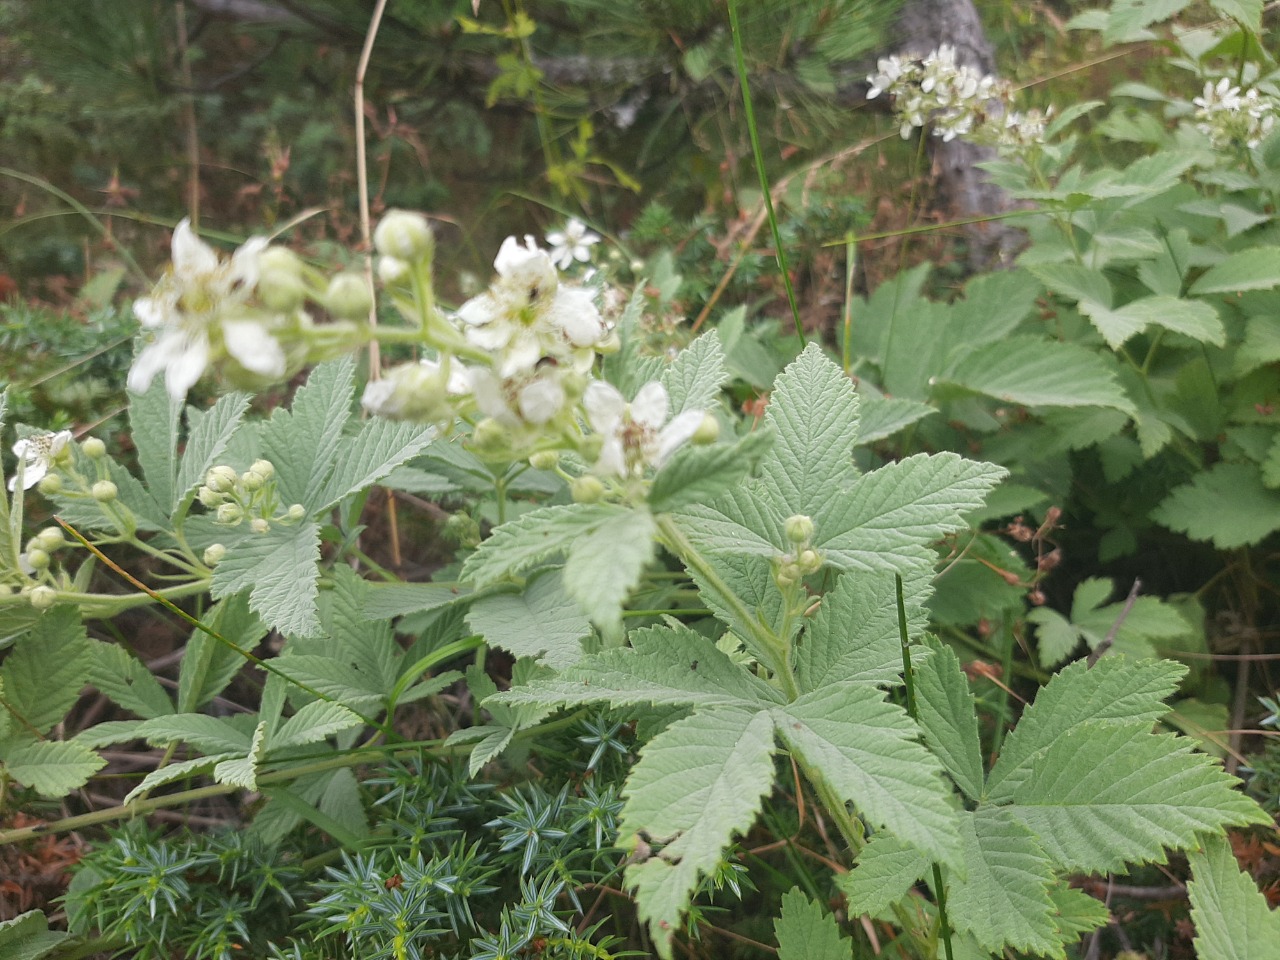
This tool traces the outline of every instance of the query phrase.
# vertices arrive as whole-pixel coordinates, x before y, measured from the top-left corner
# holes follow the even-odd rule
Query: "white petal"
[[[282,377],[286,368],[286,361],[282,348],[261,324],[251,321],[224,321],[222,325],[225,345],[229,353],[246,369],[252,372],[271,377]]]
[[[395,384],[393,380],[384,378],[367,384],[361,399],[361,406],[370,412],[386,416],[394,415],[399,409],[398,403],[395,409],[390,409],[389,404],[395,392]]]
[[[155,298],[146,297],[135,300],[133,306],[133,313],[144,327],[153,328],[165,325],[169,313]]]
[[[596,380],[590,383],[586,389],[582,402],[589,422],[593,429],[600,433],[613,433],[621,423],[626,407],[626,401],[615,387],[605,382]]]
[[[533,424],[544,424],[557,415],[564,406],[565,394],[559,382],[550,379],[536,380],[519,391],[518,402],[521,414],[526,421]]]
[[[663,428],[660,434],[657,454],[654,465],[658,467],[662,466],[673,453],[691,439],[701,425],[706,413],[700,410],[684,411],[674,418],[670,424]]]
[[[176,400],[182,400],[204,372],[208,362],[209,346],[207,339],[202,335],[178,336],[173,339],[174,345],[171,349],[170,358],[166,365],[166,386],[170,397]]]
[[[659,381],[650,381],[639,390],[631,405],[632,419],[636,422],[656,430],[666,421],[668,410],[668,394]]]
[[[616,436],[606,438],[599,457],[593,468],[593,472],[604,475],[624,477],[626,473],[626,466],[623,445],[620,438]]]
[[[12,447],[12,451],[15,457],[22,459],[32,459],[37,455],[37,450],[31,450],[30,455],[28,451],[34,446],[28,439],[24,438],[16,441]]]
[[[188,276],[212,273],[218,268],[218,254],[197,236],[191,227],[189,218],[184,218],[176,227],[172,240],[172,258],[174,271],[181,276]]]
[[[525,267],[529,262],[547,255],[539,250],[533,238],[527,235],[523,245],[513,236],[509,236],[504,241],[494,262],[494,268],[501,276],[505,277]]]
[[[166,368],[170,361],[170,349],[167,342],[170,338],[166,337],[144,348],[134,361],[127,378],[128,391],[139,394],[146,392],[157,373]]]
[[[543,353],[540,343],[532,331],[524,329],[516,329],[513,336],[506,346],[498,373],[505,378],[533,370]]]
[[[576,347],[595,346],[603,337],[605,332],[602,318],[594,303],[594,292],[588,289],[560,287],[548,310],[548,318]]]
[[[50,457],[56,459],[63,451],[71,440],[73,436],[70,430],[62,430],[52,435],[50,442]]]

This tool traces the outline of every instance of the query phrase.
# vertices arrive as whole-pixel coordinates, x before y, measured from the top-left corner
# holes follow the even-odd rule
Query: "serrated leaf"
[[[245,663],[244,656],[199,628],[193,630],[184,650],[178,681],[178,711],[185,713],[193,712],[222,692]],[[249,610],[247,594],[239,594],[220,601],[201,618],[201,622],[242,649],[251,652],[266,635],[269,629]]]
[[[285,749],[323,740],[334,734],[363,724],[362,720],[348,708],[338,703],[326,701],[314,701],[304,705],[272,734],[268,747],[270,751]]]
[[[1194,878],[1188,885],[1192,921],[1196,930],[1194,945],[1199,960],[1280,960],[1280,912],[1269,909],[1266,899],[1249,876],[1241,871],[1228,841],[1221,837],[1205,837],[1201,849],[1188,854]]]
[[[1043,282],[1052,292],[1082,304],[1092,304],[1108,310],[1113,302],[1113,291],[1105,275],[1100,271],[1073,263],[1056,263],[1052,264],[1036,264],[1029,267],[1030,272]]]
[[[832,588],[823,596],[821,604],[806,628],[796,654],[796,674],[802,692],[815,691],[831,682],[858,681],[868,684],[886,684],[899,682],[902,666],[894,577],[890,575],[845,574],[839,577]],[[928,622],[916,598],[920,595],[914,588],[927,589],[927,582],[919,577],[904,584],[904,597],[908,598],[908,636],[918,636]]]
[[[562,573],[565,589],[592,621],[604,630],[621,630],[621,606],[640,580],[644,568],[653,557],[655,550],[656,521],[647,509],[637,508],[612,515],[571,543]]]
[[[151,791],[157,787],[169,783],[185,779],[210,770],[218,763],[242,756],[237,752],[228,752],[199,757],[168,764],[151,771],[126,796],[122,802],[126,805],[138,797]]]
[[[365,596],[364,614],[371,619],[388,619],[443,607],[468,595],[471,591],[463,586],[429,583],[372,584]]]
[[[973,801],[981,796],[984,778],[980,739],[974,698],[958,658],[952,649],[930,638],[926,638],[925,645],[933,654],[920,662],[913,662],[918,719],[927,745],[940,760],[953,781]]]
[[[783,741],[826,779],[840,798],[852,803],[873,826],[886,829],[940,862],[957,865],[960,843],[955,813],[950,804],[938,761],[914,739],[920,731],[903,710],[885,700],[881,691],[859,684],[844,682],[829,684],[771,712]]]
[[[1007,948],[1060,958],[1066,956],[1052,916],[1054,907],[1047,891],[1053,878],[1052,863],[1036,843],[1036,838],[1024,827],[995,810],[979,808],[978,812],[962,814],[963,859],[968,871],[963,879],[952,874],[948,881],[947,908],[954,927],[971,935],[985,950],[998,955]]]
[[[344,440],[335,453],[323,484],[309,486],[307,499],[302,501],[312,512],[327,509],[349,494],[362,490],[387,476],[394,469],[423,451],[437,434],[436,428],[409,422],[374,418],[364,422],[357,434]]]
[[[6,740],[9,736],[12,728],[12,718],[7,705],[7,701],[4,694],[4,683],[3,676],[0,674],[0,741]]]
[[[492,533],[464,563],[461,575],[462,579],[471,581],[479,588],[521,575],[540,562],[566,552],[576,539],[586,535],[609,519],[626,512],[624,508],[600,504],[567,504],[533,510],[494,529]]]
[[[647,498],[653,512],[669,512],[691,504],[709,502],[754,472],[775,441],[771,430],[758,430],[732,443],[684,447],[655,476]]]
[[[1263,0],[1210,0],[1210,6],[1224,16],[1238,21],[1243,28],[1255,34],[1261,33],[1261,20],[1264,4]]]
[[[1072,663],[1057,674],[1038,692],[1035,700],[1024,712],[1018,724],[1005,740],[1001,753],[987,780],[986,797],[993,801],[1008,800],[1029,777],[1038,757],[1065,737],[1073,736],[1077,725],[1086,720],[1151,726],[1170,709],[1163,701],[1172,694],[1187,671],[1186,666],[1167,660],[1132,661],[1124,658],[1103,658],[1091,669],[1083,662]]]
[[[1103,32],[1103,40],[1107,45],[1145,38],[1146,34],[1143,28],[1170,18],[1189,5],[1190,0],[1117,0],[1110,9],[1107,25]]]
[[[144,394],[134,394],[129,397],[129,412],[130,434],[137,452],[138,461],[151,493],[158,503],[168,506],[174,503],[174,485],[177,472],[177,445],[179,437],[179,424],[184,402],[170,397],[164,384],[157,379]]]
[[[837,885],[846,896],[848,912],[851,917],[865,914],[876,916],[905,896],[918,881],[927,874],[930,864],[928,858],[913,846],[888,834],[876,834],[859,853],[853,870],[836,878]]]
[[[836,364],[825,357],[817,344],[812,344],[776,379],[765,420],[773,426],[778,438],[761,468],[761,490],[766,492],[774,509],[784,516],[802,514],[816,517],[831,498],[832,491],[844,487],[859,475],[852,459],[852,450],[858,435],[858,399],[851,382]]]
[[[780,916],[774,926],[778,947],[778,960],[851,960],[853,953],[852,941],[842,935],[836,919],[798,889],[793,889],[782,897]]]
[[[1038,279],[1029,270],[1011,269],[982,274],[968,281],[964,289],[964,297],[951,304],[951,315],[947,329],[947,341],[950,350],[962,345],[974,346],[1002,340],[1012,334],[1033,309],[1043,289]],[[1073,109],[1069,107],[1055,121],[1060,122]]]
[[[814,546],[829,565],[842,570],[893,572],[909,577],[913,568],[933,565],[934,556],[928,545],[948,534],[968,528],[962,514],[981,505],[983,497],[1007,472],[996,465],[965,460],[952,453],[918,454],[858,478],[846,496],[833,501],[828,518],[819,519]]]
[[[1280,317],[1268,315],[1250,317],[1246,320],[1244,341],[1236,353],[1234,371],[1237,376],[1243,376],[1261,366],[1280,360]]]
[[[1063,662],[1080,643],[1081,637],[1079,632],[1072,623],[1060,614],[1047,607],[1037,607],[1027,612],[1027,620],[1036,626],[1036,643],[1037,658],[1044,669],[1052,668]]]
[[[1065,881],[1058,879],[1049,887],[1049,894],[1055,909],[1054,922],[1064,943],[1069,944],[1081,936],[1107,924],[1111,918],[1106,905],[1082,891],[1067,885]]]
[[[660,379],[668,394],[671,417],[688,410],[709,410],[717,401],[722,387],[729,378],[718,334],[710,329],[684,348],[671,363],[662,370]]]
[[[44,734],[61,721],[78,699],[88,677],[89,641],[76,609],[68,605],[58,605],[43,614],[8,654],[0,669],[8,706],[18,720],[17,726]]]
[[[1280,284],[1280,246],[1259,246],[1234,253],[1205,272],[1189,289],[1194,296],[1217,293],[1236,293],[1250,290],[1269,289]]]
[[[150,533],[168,528],[169,511],[160,506],[146,487],[116,460],[107,458],[102,462],[106,464],[108,478],[118,487],[118,502],[132,510],[138,530]],[[71,527],[80,530],[104,530],[116,534],[116,522],[105,514],[100,504],[91,498],[73,497],[64,492],[53,497],[58,516]],[[96,467],[87,464],[82,453],[76,453],[80,468],[91,474],[96,473]]]
[[[312,370],[305,385],[296,392],[290,411],[279,407],[262,427],[260,437],[264,457],[274,463],[280,501],[286,504],[299,503],[311,506],[330,473],[339,455],[343,430],[350,417],[354,383],[354,360],[345,356],[340,360],[320,365]]]
[[[365,713],[386,703],[386,695],[380,678],[369,675],[347,660],[321,655],[286,654],[273,660],[277,670],[289,679],[314,691],[331,700],[340,702],[355,710]]]
[[[757,658],[767,657],[767,652],[756,647],[752,626],[741,620],[740,613],[744,606],[752,620],[757,620],[775,630],[780,629],[784,604],[782,596],[773,578],[770,561],[763,557],[749,554],[737,555],[708,553],[704,558],[718,578],[718,582],[713,584],[696,571],[688,571],[698,589],[700,600],[707,605],[714,615],[748,645]],[[728,590],[741,603],[731,603],[720,587]]]
[[[177,474],[177,480],[170,500],[156,495],[161,503],[171,503],[176,507],[186,495],[202,483],[209,469],[216,465],[238,427],[249,404],[249,396],[242,393],[224,395],[209,411],[200,412],[188,407],[189,435]]]
[[[859,421],[856,442],[860,447],[888,438],[910,425],[939,412],[936,408],[920,401],[896,397],[875,397],[859,395]]]
[[[482,597],[472,604],[467,615],[467,624],[475,632],[482,635],[488,644],[506,649],[518,657],[533,657],[558,670],[572,666],[583,658],[582,640],[591,634],[591,625],[565,591],[560,571],[552,570],[531,579],[523,592],[517,593],[493,594]]]
[[[173,704],[167,693],[143,663],[117,644],[91,640],[89,650],[90,663],[88,681],[116,704],[144,719],[149,719],[174,712]]]
[[[325,653],[349,663],[372,681],[384,693],[390,693],[399,677],[403,651],[395,639],[389,621],[369,618],[366,613],[367,599],[372,586],[347,566],[337,566],[331,573],[333,586],[328,595],[322,618],[325,635],[324,642],[308,646],[307,652]]]
[[[108,721],[94,725],[76,734],[74,740],[92,749],[99,749],[105,746],[138,739],[137,728],[145,721],[137,720],[124,720],[122,721]]]
[[[619,706],[645,704],[680,706],[753,708],[782,702],[777,690],[734,663],[706,637],[681,624],[673,623],[664,626],[642,628],[630,632],[630,648],[611,649],[591,656],[555,677],[512,688],[486,700],[486,704],[557,706],[603,703]]]
[[[249,590],[249,605],[267,624],[285,634],[310,635],[319,629],[315,600],[318,594],[319,526],[309,521],[293,526],[275,525],[264,534],[254,534],[237,544],[215,568],[210,591],[217,600],[245,591]]]
[[[230,753],[239,756],[245,755],[251,746],[250,733],[228,718],[214,717],[201,714],[174,714],[148,720],[139,725],[136,731],[137,736],[146,738],[151,745],[162,746],[174,741],[183,742],[207,755]]]
[[[1175,488],[1151,514],[1153,520],[1173,530],[1184,533],[1193,540],[1210,541],[1220,549],[1226,550],[1257,543],[1280,528],[1280,492],[1266,488],[1257,465],[1244,463],[1218,463],[1209,470],[1196,474],[1191,482]]]
[[[480,665],[473,664],[467,668],[465,675],[468,689],[476,702],[483,702],[494,722],[454,731],[446,743],[474,743],[469,759],[470,776],[476,776],[485,764],[503,752],[511,742],[516,732],[534,725],[550,713],[553,707],[539,703],[510,705],[494,702],[497,686]],[[549,668],[535,664],[527,658],[517,661],[512,671],[512,689],[521,689],[547,679],[551,672]]]
[[[61,931],[49,931],[46,916],[40,910],[31,910],[6,921],[0,921],[0,955],[7,960],[41,960],[68,938],[68,934]]]
[[[1,754],[7,776],[33,789],[42,796],[55,799],[63,797],[84,785],[92,775],[106,765],[106,761],[84,744],[75,741],[33,740],[16,742],[10,741]]]
[[[1212,759],[1192,751],[1189,739],[1150,733],[1142,723],[1120,724],[1086,720],[1033,760],[1028,778],[1011,794],[1012,804],[1003,810],[1030,829],[1060,868],[1072,872],[1105,872],[1121,869],[1125,863],[1166,862],[1165,848],[1188,849],[1197,843],[1197,834],[1250,823],[1270,823],[1270,818],[1256,803],[1238,791],[1238,781],[1224,773]]]
[[[1170,296],[1151,296],[1132,301],[1116,312],[1143,322],[1143,327],[1154,326],[1185,335],[1197,341],[1209,343],[1221,347],[1226,342],[1226,332],[1218,312],[1209,304],[1203,301]]]
[[[216,782],[238,786],[248,790],[257,790],[257,766],[263,757],[267,727],[266,720],[259,722],[254,731],[248,755],[242,758],[221,761],[213,767],[213,776]]]
[[[653,840],[668,841],[656,856],[626,868],[626,881],[635,891],[638,911],[663,955],[670,955],[670,942],[700,877],[713,871],[733,837],[745,833],[755,820],[763,797],[772,789],[774,773],[772,723],[767,713],[720,708],[700,712],[675,722],[641,749],[640,758],[628,776],[619,832],[624,838],[643,832]]]
[[[1046,407],[1111,407],[1133,415],[1135,409],[1110,367],[1093,351],[1074,343],[1062,342],[1029,335],[1011,337],[1002,342],[985,346],[966,355],[949,377],[950,381],[969,390],[1007,402]]]

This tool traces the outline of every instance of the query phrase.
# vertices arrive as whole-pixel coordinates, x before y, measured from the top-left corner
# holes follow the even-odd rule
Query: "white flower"
[[[502,379],[484,368],[472,368],[470,384],[477,406],[482,413],[507,427],[518,428],[527,425],[539,426],[552,420],[564,409],[567,398],[557,367],[548,367]]]
[[[660,468],[676,450],[691,439],[703,422],[705,412],[701,410],[684,411],[668,423],[668,396],[664,387],[657,380],[644,384],[630,405],[612,385],[594,380],[584,393],[583,404],[591,427],[604,438],[601,453],[593,469],[596,473],[623,478],[641,475],[647,467]]]
[[[546,234],[546,241],[551,247],[550,256],[554,264],[561,270],[567,269],[575,260],[584,263],[590,261],[592,254],[590,247],[600,241],[600,236],[588,230],[585,224],[575,218],[571,218],[562,231],[554,231]]]
[[[608,335],[590,290],[562,287],[550,255],[538,248],[532,237],[526,237],[523,246],[513,237],[506,238],[494,263],[498,276],[488,291],[464,303],[458,312],[466,337],[473,345],[494,355],[498,377],[504,379],[530,371],[545,357],[557,362],[572,361],[579,367],[584,356],[589,367],[592,349]]]
[[[223,350],[251,372],[270,377],[283,376],[286,366],[284,351],[262,322],[245,305],[258,281],[258,256],[268,245],[264,238],[251,238],[225,261],[196,235],[186,218],[175,229],[172,242],[172,267],[150,296],[135,301],[133,311],[145,328],[157,331],[156,339],[140,352],[128,377],[128,387],[134,392],[144,392],[157,374],[164,370],[167,389],[173,399],[182,399],[203,373],[215,352]]]
[[[1212,80],[1206,82],[1202,96],[1193,99],[1197,129],[1207,135],[1215,148],[1222,149],[1243,143],[1249,149],[1256,148],[1274,127],[1277,104],[1275,98],[1262,93],[1256,88],[1250,88],[1242,94],[1240,88],[1224,77],[1215,84]]]
[[[438,360],[424,359],[418,362],[400,365],[385,372],[381,379],[368,383],[361,399],[361,405],[370,412],[388,418],[435,422],[452,419],[454,412],[449,399],[464,396],[470,392],[470,373],[464,365],[455,360],[451,361],[447,383],[443,374],[441,364]]]
[[[37,484],[45,475],[73,437],[69,429],[55,433],[37,434],[17,441],[12,448],[14,455],[23,461],[22,479],[24,490],[29,489]],[[8,490],[14,491],[19,477],[15,476],[8,481]]]

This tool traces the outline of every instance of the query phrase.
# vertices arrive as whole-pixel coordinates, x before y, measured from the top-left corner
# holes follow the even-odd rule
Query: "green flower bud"
[[[481,532],[477,521],[467,513],[459,512],[449,516],[445,522],[442,532],[446,538],[465,548],[474,548],[479,545]]]
[[[97,501],[101,503],[107,503],[115,500],[118,495],[118,488],[114,483],[108,480],[102,480],[94,483],[91,489],[92,496]]]
[[[604,339],[595,345],[595,350],[602,355],[610,355],[618,353],[621,349],[621,339],[617,333],[611,331]]]
[[[797,559],[797,565],[803,574],[808,575],[817,572],[822,567],[822,560],[818,552],[812,549],[808,549],[801,551]]]
[[[197,497],[201,504],[210,509],[215,509],[224,502],[225,498],[222,494],[214,490],[206,485],[202,485],[197,492]]]
[[[216,519],[218,523],[230,525],[236,525],[242,520],[244,515],[243,510],[237,503],[224,503],[217,508]]]
[[[13,587],[8,584],[0,583],[0,597],[9,596],[15,592]]]
[[[358,274],[348,272],[336,274],[330,282],[325,297],[325,305],[334,316],[352,319],[367,317],[373,305],[373,299],[364,278]]]
[[[254,533],[263,534],[267,532],[270,528],[269,520],[259,517],[250,521],[250,528]]]
[[[720,423],[712,414],[706,413],[691,439],[695,445],[709,445],[715,443],[720,434]]]
[[[503,425],[493,418],[486,418],[478,423],[473,432],[470,443],[473,448],[478,452],[490,454],[496,454],[508,449],[509,445],[508,431]]]
[[[405,261],[415,261],[429,254],[434,248],[434,237],[426,218],[420,214],[401,210],[391,210],[382,218],[374,232],[374,244],[379,253]]]
[[[394,257],[384,256],[378,260],[377,270],[380,281],[385,285],[389,286],[399,282],[407,277],[409,272],[409,265],[404,261]]]
[[[43,495],[48,496],[53,496],[61,492],[63,488],[63,482],[60,476],[53,474],[48,474],[40,480],[37,486],[38,491]]]
[[[215,492],[226,493],[233,490],[239,478],[235,470],[228,465],[219,465],[210,469],[206,477],[206,485]]]
[[[46,585],[38,585],[32,589],[28,596],[30,602],[33,608],[40,610],[46,610],[53,606],[57,601],[57,591],[51,587]]]
[[[560,457],[559,452],[553,450],[537,451],[530,456],[529,459],[530,466],[535,469],[546,471],[553,470],[559,462]]]
[[[250,466],[249,471],[259,476],[264,480],[270,479],[275,473],[275,469],[272,462],[264,459],[258,459]]]
[[[785,534],[789,542],[797,545],[807,543],[812,539],[815,531],[814,523],[809,516],[797,514],[787,518],[784,525]]]
[[[51,559],[50,555],[42,549],[37,548],[35,549],[28,549],[25,555],[28,563],[34,570],[39,571],[47,569],[50,565]]]
[[[591,434],[580,441],[578,447],[579,454],[588,462],[593,462],[599,459],[603,447],[604,439],[600,434]]]
[[[106,455],[106,448],[104,443],[101,439],[94,437],[90,437],[81,442],[81,447],[82,451],[87,458],[94,460],[100,459]]]
[[[306,288],[302,277],[304,265],[299,257],[291,250],[278,246],[270,246],[258,255],[259,278],[256,289],[259,300],[269,309],[284,312],[291,312],[301,306],[306,296]]]
[[[203,554],[202,558],[205,565],[212,568],[224,559],[227,553],[227,548],[222,543],[215,543],[206,549]]]
[[[248,471],[240,476],[240,481],[246,491],[252,492],[261,489],[264,484],[263,478],[259,475],[250,471]]]
[[[294,503],[287,508],[286,515],[287,519],[294,522],[302,520],[307,514],[306,508],[302,504]]]
[[[39,532],[35,539],[38,543],[39,548],[51,553],[61,548],[67,544],[63,531],[57,527],[47,527]]]
[[[596,503],[605,495],[605,486],[599,478],[588,474],[575,478],[570,485],[570,490],[573,500],[578,503]]]

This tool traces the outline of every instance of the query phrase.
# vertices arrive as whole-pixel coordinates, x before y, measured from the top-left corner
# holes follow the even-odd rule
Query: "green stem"
[[[846,250],[846,272],[844,293],[842,367],[845,375],[849,377],[852,366],[852,349],[851,345],[852,325],[854,271],[856,259],[857,240],[851,230],[845,242]]]
[[[795,294],[789,273],[789,268],[774,209],[754,112],[744,54],[737,10],[737,0],[729,0],[728,9],[735,56],[735,68],[743,100],[745,117],[761,188],[763,200],[774,243],[776,259],[787,296],[797,335],[803,345],[805,338]]]

